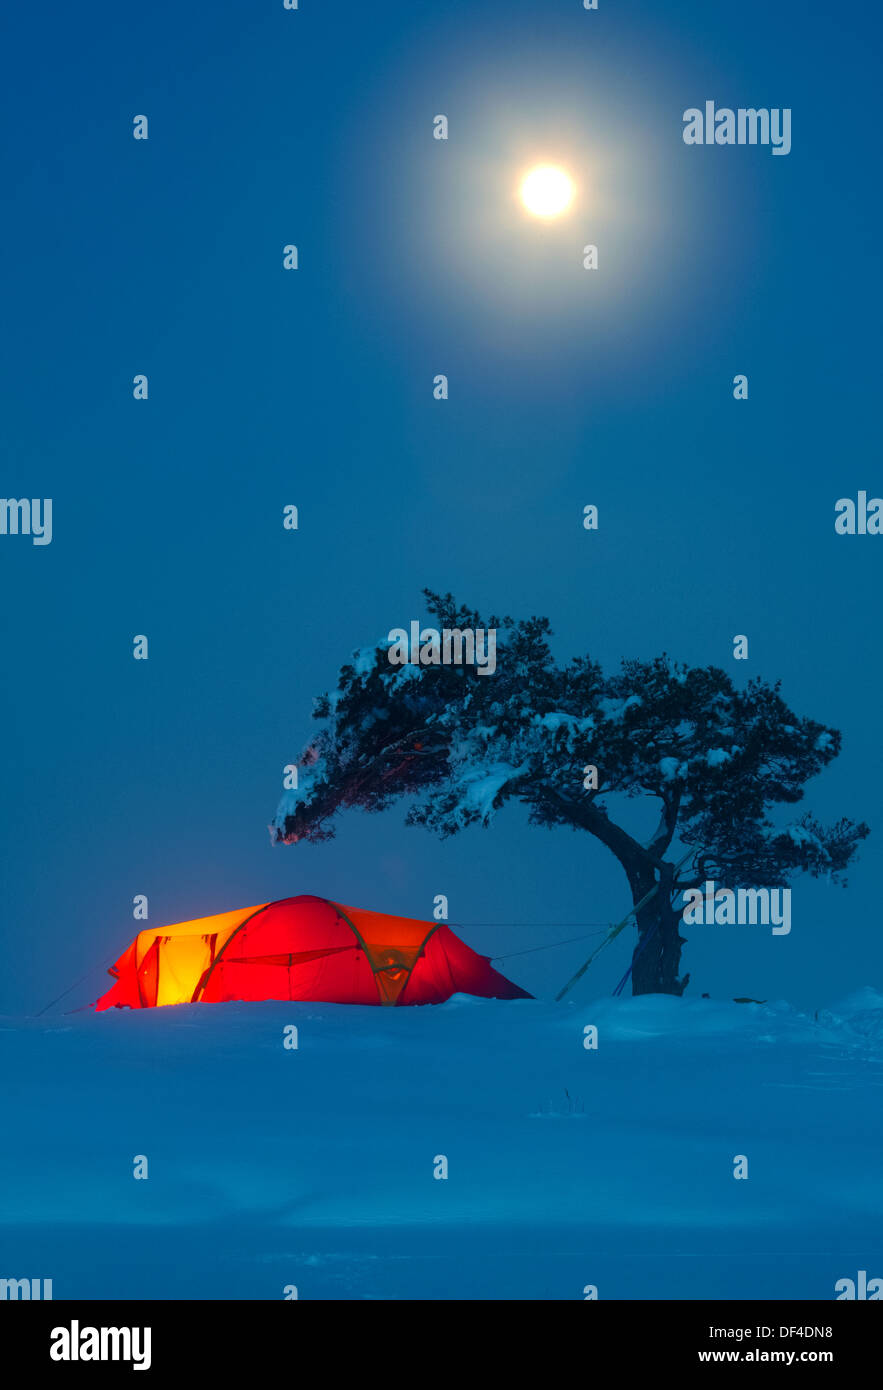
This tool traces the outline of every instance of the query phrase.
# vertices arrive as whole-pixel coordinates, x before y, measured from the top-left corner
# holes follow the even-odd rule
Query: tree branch
[[[619,861],[634,888],[637,882],[643,882],[658,866],[658,861],[634,838],[610,820],[603,812],[593,805],[569,801],[554,788],[542,783],[539,789],[542,795],[560,809],[574,822],[587,830],[603,843]]]

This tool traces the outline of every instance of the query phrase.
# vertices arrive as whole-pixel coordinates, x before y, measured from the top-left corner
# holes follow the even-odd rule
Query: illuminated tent
[[[444,923],[431,923],[347,907],[318,897],[305,895],[174,925],[142,930],[109,972],[116,982],[94,1007],[100,1011],[112,1006],[138,1008],[193,1002],[293,1000],[382,1005],[432,1004],[444,1001],[456,992],[506,999],[532,997],[491,967],[489,959],[472,951]]]

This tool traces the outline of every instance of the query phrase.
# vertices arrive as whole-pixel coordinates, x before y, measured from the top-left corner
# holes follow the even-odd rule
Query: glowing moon
[[[526,209],[535,216],[546,218],[554,218],[565,212],[573,199],[574,187],[572,180],[561,168],[554,166],[538,166],[529,172],[523,180],[520,191],[521,199]]]

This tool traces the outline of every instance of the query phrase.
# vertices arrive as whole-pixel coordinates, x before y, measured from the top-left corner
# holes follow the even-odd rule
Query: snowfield
[[[457,996],[442,1006],[394,1009],[287,1003],[195,1005],[140,1011],[81,1012],[36,1020],[0,1019],[0,1070],[4,1122],[0,1166],[0,1278],[52,1278],[55,1298],[283,1298],[289,1285],[304,1299],[582,1299],[589,1284],[607,1298],[834,1298],[838,1278],[883,1277],[883,996],[868,988],[814,1019],[782,1003],[748,1004],[660,996],[582,1003],[500,1002]],[[736,1155],[748,1156],[748,1180],[733,1178]],[[132,1177],[137,1155],[148,1159],[148,1180]],[[583,1046],[588,1024],[598,1027],[597,1051]],[[297,1050],[282,1045],[290,1024],[298,1029]],[[448,1161],[448,1179],[432,1176],[442,1154]]]

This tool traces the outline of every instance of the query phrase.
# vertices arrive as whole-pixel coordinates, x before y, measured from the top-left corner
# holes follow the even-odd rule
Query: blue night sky
[[[443,892],[466,941],[489,954],[524,951],[623,916],[630,899],[619,867],[589,835],[529,828],[520,808],[446,843],[403,824],[404,808],[340,819],[335,842],[272,849],[268,832],[283,774],[314,729],[310,706],[352,650],[425,613],[421,587],[449,590],[484,612],[548,615],[560,659],[585,651],[607,663],[657,654],[781,681],[791,707],[844,731],[843,755],[808,789],[804,805],[826,822],[844,814],[872,825],[846,890],[798,877],[787,939],[758,929],[694,928],[683,959],[695,993],[780,998],[813,1009],[862,984],[880,985],[878,847],[883,829],[877,582],[883,538],[834,535],[834,501],[883,491],[876,439],[881,305],[876,57],[867,32],[880,24],[876,7],[756,0],[730,7],[701,0],[602,0],[596,13],[571,0],[344,3],[221,2],[209,6],[101,4],[15,8],[2,95],[6,156],[2,494],[53,499],[52,545],[2,536],[3,925],[0,1012],[32,1013],[91,970],[63,1007],[94,1000],[134,931],[132,896],[147,893],[152,926],[308,891],[364,907],[427,918]],[[791,107],[793,151],[685,146],[682,113],[709,98],[720,106]],[[552,225],[526,220],[512,196],[519,173],[541,160],[566,164],[580,184],[574,211]],[[584,942],[517,958],[501,968],[538,994],[557,990],[594,944]],[[581,998],[608,992],[627,966],[635,934],[628,931],[584,978]],[[750,661],[732,663],[735,633],[749,635]],[[150,661],[133,661],[132,637],[148,634]],[[582,246],[599,245],[599,271],[582,269]],[[450,400],[432,400],[435,374],[450,376]],[[749,401],[732,400],[733,376],[749,375]],[[299,247],[298,272],[282,271],[284,244]],[[599,532],[582,529],[585,504],[600,507]],[[297,504],[301,529],[283,531],[282,508]],[[149,116],[149,141],[132,140],[134,115]],[[135,374],[149,376],[149,401],[132,400]],[[431,138],[435,114],[449,116],[449,141]]]

